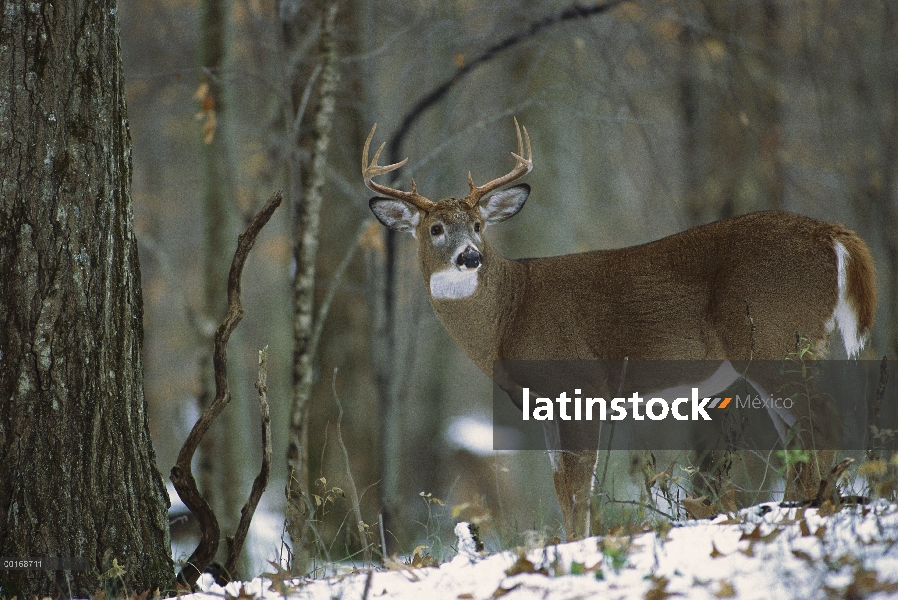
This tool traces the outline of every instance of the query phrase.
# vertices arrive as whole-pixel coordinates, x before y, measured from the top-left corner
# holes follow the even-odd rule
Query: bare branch
[[[267,360],[268,346],[259,351],[259,362],[258,377],[255,386],[258,391],[261,417],[262,433],[262,445],[263,449],[261,469],[252,486],[250,496],[241,511],[241,518],[234,536],[226,538],[228,553],[225,565],[225,571],[230,575],[235,573],[238,560],[255,511],[259,501],[268,484],[272,454],[270,409],[267,400]]]
[[[576,2],[560,11],[533,22],[522,31],[509,36],[498,42],[470,61],[461,69],[418,101],[409,111],[388,144],[390,164],[398,162],[404,140],[414,124],[427,110],[439,102],[452,89],[478,67],[488,62],[499,54],[533,37],[551,26],[568,21],[588,18],[605,13],[626,0],[611,0],[601,5],[583,5]]]
[[[219,524],[209,504],[199,492],[191,468],[192,459],[200,442],[214,421],[227,405],[231,397],[227,379],[227,355],[226,346],[231,334],[244,315],[240,297],[242,270],[249,252],[252,248],[261,229],[270,219],[274,211],[282,203],[282,195],[278,191],[263,209],[255,216],[245,232],[238,237],[238,242],[228,279],[228,313],[218,329],[214,339],[213,362],[215,375],[216,397],[196,423],[182,446],[176,463],[171,472],[170,478],[183,502],[196,517],[202,533],[200,542],[177,577],[180,583],[193,587],[202,572],[214,558],[218,548],[220,532]]]

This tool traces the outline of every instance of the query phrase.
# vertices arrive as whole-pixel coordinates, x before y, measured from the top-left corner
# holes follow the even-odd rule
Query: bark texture
[[[0,2],[0,440],[0,555],[8,557],[87,557],[91,569],[66,573],[47,571],[0,572],[0,578],[29,597],[62,594],[79,596],[125,583],[129,590],[165,589],[173,580],[165,488],[156,467],[148,429],[142,370],[142,304],[137,248],[132,226],[130,137],[127,124],[116,2]],[[102,577],[116,558],[125,575],[106,582]]]

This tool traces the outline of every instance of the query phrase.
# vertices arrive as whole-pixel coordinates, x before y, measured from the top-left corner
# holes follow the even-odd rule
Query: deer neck
[[[519,272],[523,267],[517,263],[504,258],[484,241],[482,249],[483,265],[469,279],[459,279],[458,284],[460,291],[449,298],[439,292],[439,282],[434,280],[435,272],[422,269],[433,309],[448,332],[469,357],[488,375],[492,376],[492,363],[499,358],[499,343],[505,326],[511,321],[521,297],[518,283],[523,280]],[[446,277],[453,277],[453,273],[447,273]],[[437,279],[443,275],[436,274]]]

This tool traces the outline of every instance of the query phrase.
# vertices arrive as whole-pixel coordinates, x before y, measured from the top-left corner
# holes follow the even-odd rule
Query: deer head
[[[413,179],[410,191],[397,190],[377,183],[372,178],[392,171],[406,164],[407,158],[399,163],[383,166],[376,164],[385,145],[380,146],[370,163],[368,159],[370,143],[376,129],[376,123],[368,136],[363,152],[362,169],[366,186],[373,191],[383,195],[370,199],[369,206],[380,222],[392,229],[411,233],[419,240],[422,269],[430,287],[431,296],[436,299],[458,299],[470,296],[477,289],[478,273],[490,253],[482,233],[487,226],[506,220],[521,210],[530,192],[530,187],[525,184],[490,193],[528,173],[533,167],[529,135],[524,127],[522,139],[521,130],[515,118],[519,152],[511,153],[518,163],[510,172],[481,186],[475,185],[470,171],[468,177],[470,192],[466,197],[460,199],[449,197],[434,202],[419,194]],[[528,153],[524,159],[524,145]]]

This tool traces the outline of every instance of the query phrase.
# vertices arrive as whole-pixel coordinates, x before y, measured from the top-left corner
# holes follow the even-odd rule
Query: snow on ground
[[[865,507],[845,508],[827,517],[815,509],[786,509],[774,504],[764,504],[710,520],[681,522],[660,530],[590,538],[577,542],[546,546],[521,553],[508,551],[485,555],[475,552],[460,528],[459,555],[438,567],[414,568],[395,565],[392,570],[378,569],[314,580],[304,579],[286,580],[289,589],[279,589],[267,578],[217,587],[206,574],[202,582],[203,592],[184,597],[188,600],[205,600],[235,596],[318,600],[391,599],[409,600],[505,598],[511,600],[549,600],[595,598],[633,598],[661,600],[667,597],[765,599],[860,598],[898,598],[898,505],[879,501]]]

